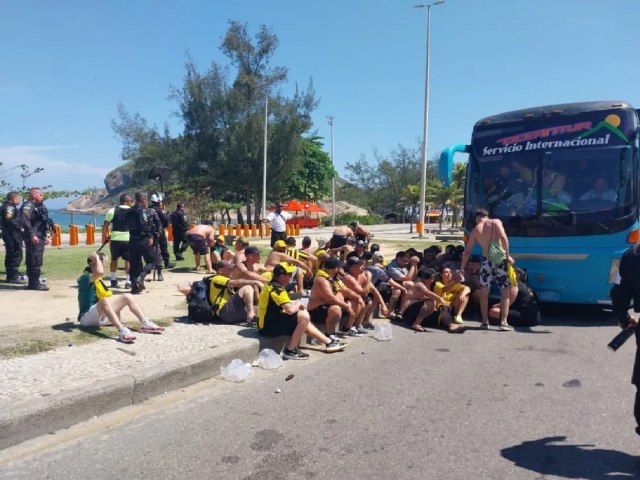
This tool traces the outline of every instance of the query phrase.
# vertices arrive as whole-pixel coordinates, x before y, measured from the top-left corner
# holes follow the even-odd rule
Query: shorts
[[[223,323],[232,324],[242,323],[248,320],[244,301],[241,296],[236,293],[232,295],[226,303],[217,311],[217,316]]]
[[[98,306],[99,305],[95,304],[90,307],[90,309],[81,316],[79,320],[81,326],[86,327],[96,327],[103,326],[111,324],[106,316],[101,316],[98,311]]]
[[[328,309],[331,305],[327,304],[323,304],[309,311],[311,322],[315,324],[325,324],[327,316]]]
[[[188,234],[187,237],[187,241],[192,249],[194,253],[202,255],[208,255],[209,249],[207,243],[205,239],[202,235],[196,234]]]
[[[483,288],[489,288],[493,284],[497,285],[500,289],[511,287],[511,283],[509,279],[506,260],[497,265],[493,265],[489,259],[483,256],[481,261],[481,265],[479,273],[479,281]]]
[[[392,295],[392,290],[390,286],[386,283],[381,283],[377,288],[377,289],[385,303],[388,303]]]
[[[270,337],[276,337],[286,335],[292,335],[297,326],[297,313],[289,315],[287,314],[281,313],[275,317],[267,316],[264,319],[263,328],[259,330],[259,335]]]
[[[346,245],[347,243],[347,239],[346,235],[336,235],[334,234],[331,239],[330,242],[330,247],[333,248],[339,248]]]
[[[128,262],[129,260],[129,242],[121,241],[110,241],[110,250],[111,260],[114,261],[120,258]]]
[[[419,313],[422,307],[426,301],[432,301],[430,300],[423,301],[419,301],[412,304],[405,310],[402,316],[404,320],[408,325],[412,325],[416,320]],[[439,311],[435,310],[432,314],[425,318],[422,322],[422,326],[433,328],[437,328],[438,326]]]

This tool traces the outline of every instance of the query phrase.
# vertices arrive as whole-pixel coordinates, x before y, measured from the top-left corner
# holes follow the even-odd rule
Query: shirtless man
[[[354,255],[347,260],[347,265],[348,273],[343,278],[343,282],[348,289],[359,295],[365,305],[364,306],[352,325],[347,325],[350,329],[355,328],[359,332],[365,334],[373,328],[370,323],[369,319],[377,305],[380,305],[383,316],[388,317],[389,312],[385,303],[380,293],[371,282],[372,274],[365,270],[365,261]]]
[[[401,309],[405,322],[410,324],[410,328],[421,333],[425,331],[424,324],[434,328],[441,326],[445,328],[451,333],[461,333],[466,328],[462,325],[454,323],[451,316],[441,316],[437,310],[440,306],[446,308],[450,305],[445,298],[440,296],[431,290],[436,274],[435,270],[428,268],[422,268],[418,271],[416,280],[408,289],[407,294],[403,296]]]
[[[486,209],[480,208],[475,211],[476,226],[471,233],[463,255],[460,269],[463,273],[470,257],[473,246],[476,242],[481,246],[482,250],[480,273],[480,280],[482,287],[480,294],[480,305],[482,320],[481,328],[489,329],[489,291],[492,283],[497,284],[500,290],[500,324],[499,329],[505,331],[513,331],[513,327],[508,324],[507,319],[509,304],[510,283],[507,271],[507,262],[514,263],[509,251],[509,242],[502,223],[499,219],[490,219]],[[499,265],[495,265],[488,259],[490,241],[497,241],[505,251],[505,258]]]
[[[244,249],[250,245],[249,240],[245,237],[238,237],[235,242],[234,246],[235,252],[233,259],[233,263],[237,264],[241,263],[245,261],[245,254]]]
[[[231,279],[237,279],[256,280],[264,284],[268,282],[268,279],[261,275],[266,272],[270,272],[274,269],[260,265],[260,258],[261,256],[259,248],[255,246],[249,246],[244,249],[245,261],[237,264],[231,275]]]
[[[347,245],[347,240],[354,237],[353,231],[347,226],[341,226],[335,228],[331,239],[330,240],[329,245],[331,249],[339,248]]]
[[[306,263],[290,256],[285,253],[287,246],[285,241],[281,240],[277,240],[274,244],[273,250],[269,254],[265,263],[265,267],[274,267],[281,262],[285,262],[299,267],[296,272],[296,291],[302,295],[304,294],[303,287],[303,282],[304,272],[309,275],[314,275]]]
[[[201,266],[201,257],[204,256],[207,271],[208,275],[214,273],[209,252],[209,248],[215,243],[215,230],[213,226],[209,225],[199,224],[187,231],[186,238],[189,245],[193,250],[195,257],[195,269],[199,270]]]
[[[337,339],[336,332],[336,327],[342,316],[343,311],[352,316],[355,314],[352,308],[344,299],[340,291],[340,287],[335,278],[341,263],[337,258],[333,257],[328,259],[318,271],[311,289],[309,302],[307,307],[313,323],[325,323],[325,335],[333,340]]]

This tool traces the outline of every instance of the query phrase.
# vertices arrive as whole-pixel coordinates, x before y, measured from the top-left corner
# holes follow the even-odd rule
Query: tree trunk
[[[240,225],[244,226],[244,220],[243,216],[241,212],[241,208],[239,207],[236,208],[237,223]]]
[[[224,212],[223,213],[223,219],[226,214],[227,220],[227,224],[231,224],[231,220],[230,213],[228,208],[225,208]]]
[[[247,218],[247,223],[252,226],[252,219],[251,198],[251,193],[249,189],[247,187],[246,196],[246,206],[247,214],[246,212]]]
[[[441,232],[444,219],[445,205],[441,205],[441,213],[439,219],[439,231]]]

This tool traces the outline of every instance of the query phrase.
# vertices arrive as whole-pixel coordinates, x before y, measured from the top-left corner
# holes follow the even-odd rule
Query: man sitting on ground
[[[233,262],[237,264],[245,261],[245,254],[244,249],[250,245],[248,238],[244,237],[238,237],[234,244],[235,253],[233,258]]]
[[[303,295],[303,280],[304,272],[308,275],[312,275],[312,271],[305,262],[294,258],[286,254],[286,250],[287,246],[285,241],[279,240],[275,242],[273,249],[269,254],[265,263],[265,267],[274,267],[278,264],[285,262],[298,267],[295,274],[296,278],[296,285],[295,287],[298,294]]]
[[[258,323],[258,328],[260,335],[271,337],[290,335],[290,340],[283,352],[283,357],[287,359],[302,360],[308,359],[309,355],[300,351],[299,345],[303,332],[325,345],[325,353],[333,352],[345,349],[346,344],[331,339],[321,333],[310,321],[309,313],[301,302],[291,300],[285,288],[291,280],[294,268],[287,265],[275,265],[273,272],[273,279],[263,289],[260,295],[258,308],[259,312]]]
[[[337,341],[336,328],[344,312],[351,316],[355,315],[353,309],[345,300],[340,291],[340,287],[336,280],[336,275],[342,263],[337,258],[333,257],[327,260],[317,273],[310,294],[308,308],[311,319],[315,324],[325,323],[325,335]]]
[[[364,269],[366,263],[356,255],[353,255],[347,259],[347,265],[348,273],[343,278],[346,287],[360,296],[365,305],[356,319],[353,325],[347,325],[350,329],[355,328],[361,333],[366,334],[368,330],[373,330],[370,319],[377,304],[381,306],[383,316],[388,317],[389,312],[380,294],[371,281],[372,275]]]
[[[403,298],[402,307],[403,317],[413,330],[420,332],[426,331],[425,326],[436,328],[441,325],[446,328],[451,333],[458,333],[464,331],[464,326],[453,323],[452,317],[442,317],[437,310],[438,306],[448,307],[449,303],[443,298],[431,290],[436,274],[435,270],[429,269],[421,268],[417,274],[416,280],[408,290],[407,294]]]
[[[367,267],[367,271],[371,273],[371,282],[378,291],[380,293],[382,301],[379,305],[386,306],[389,302],[394,290],[398,290],[395,297],[400,298],[402,294],[406,293],[408,291],[402,285],[391,278],[386,271],[384,264],[384,256],[378,251],[372,254],[371,264]],[[374,295],[374,304],[373,308],[374,311],[378,304],[378,299]],[[390,316],[393,311],[389,307],[387,309],[390,314],[385,316]]]
[[[213,309],[213,313],[224,323],[235,324],[249,321],[256,322],[254,306],[255,287],[259,289],[262,285],[262,281],[240,278],[232,279],[230,278],[236,265],[228,261],[223,260],[216,265],[217,272],[214,276],[210,278],[210,292],[209,299]]]
[[[223,260],[227,260],[229,261],[233,260],[234,254],[229,250],[225,244],[225,238],[222,234],[216,237],[214,245],[211,247],[210,252],[212,265],[218,263]]]
[[[215,235],[215,231],[214,227],[210,225],[201,224],[195,226],[189,230],[187,232],[186,238],[189,245],[193,250],[195,258],[195,269],[200,271],[201,265],[201,257],[204,256],[207,274],[214,273],[209,252],[209,247],[214,244]]]
[[[455,276],[449,267],[445,267],[441,273],[441,282],[436,281],[433,290],[436,294],[445,299],[450,306],[440,313],[444,316],[451,316],[456,324],[463,324],[462,314],[463,314],[469,301],[470,288],[461,283],[462,277],[461,272],[456,272]]]
[[[129,329],[122,324],[120,319],[122,310],[127,306],[141,323],[140,331],[144,333],[162,333],[164,328],[147,319],[132,295],[127,293],[112,298],[112,293],[106,286],[102,278],[104,271],[104,263],[108,262],[108,258],[105,254],[93,252],[87,258],[88,265],[82,275],[77,279],[79,310],[78,320],[83,327],[93,327],[113,325],[119,330],[118,340],[124,343],[132,343],[136,338]]]
[[[389,277],[407,289],[411,286],[412,282],[415,280],[418,269],[418,265],[420,261],[418,257],[409,257],[405,251],[397,252],[394,260],[388,264],[386,269]],[[401,320],[400,316],[395,313],[396,308],[400,303],[400,296],[402,292],[400,290],[394,289],[391,297],[389,301],[389,309],[392,313],[392,319]]]

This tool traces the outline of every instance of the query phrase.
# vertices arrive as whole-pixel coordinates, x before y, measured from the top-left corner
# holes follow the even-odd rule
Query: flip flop
[[[423,327],[420,325],[415,325],[410,328],[416,332],[427,332],[427,330]]]

